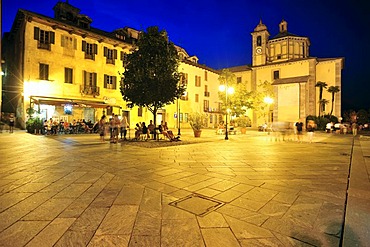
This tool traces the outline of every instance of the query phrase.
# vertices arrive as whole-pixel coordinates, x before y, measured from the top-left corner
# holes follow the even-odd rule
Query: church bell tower
[[[262,23],[262,19],[251,34],[252,36],[252,66],[266,65],[268,56],[267,51],[267,45],[270,34],[269,33],[266,26]]]

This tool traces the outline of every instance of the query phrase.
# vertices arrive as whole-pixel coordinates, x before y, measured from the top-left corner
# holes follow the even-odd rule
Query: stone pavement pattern
[[[153,142],[153,148],[149,148],[151,141],[142,146],[127,142],[120,144],[100,143],[96,135],[44,137],[19,132],[12,134],[0,133],[0,246],[231,246],[339,246],[346,198],[347,182],[351,160],[353,137],[316,133],[315,143],[278,141],[264,133],[252,132],[246,135],[234,135],[227,141],[211,132],[203,131],[202,137],[192,144],[161,147]],[[182,209],[173,205],[174,201],[194,195],[202,195],[182,203]],[[223,204],[203,216],[198,216],[204,208],[211,208],[213,201]],[[181,139],[194,141],[190,134],[184,134]],[[355,241],[356,237],[353,233],[349,238]]]

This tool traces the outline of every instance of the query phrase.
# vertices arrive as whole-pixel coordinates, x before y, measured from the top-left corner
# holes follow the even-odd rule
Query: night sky
[[[69,0],[70,4],[80,9],[82,14],[89,16],[93,21],[92,26],[109,32],[126,26],[145,31],[148,26],[156,26],[167,31],[171,41],[185,49],[189,55],[196,55],[199,59],[199,63],[216,69],[247,64],[251,64],[251,33],[261,19],[268,29],[272,38],[278,33],[278,26],[282,18],[288,22],[288,31],[294,34],[311,38],[310,56],[323,58],[338,57],[345,57],[345,65],[342,74],[342,109],[370,109],[370,68],[366,67],[366,60],[370,58],[370,11],[365,0],[355,1],[333,0],[297,0],[293,1],[283,0],[278,1],[270,0],[261,1],[239,0],[189,0],[185,1],[169,0],[137,0],[133,1],[113,0]],[[52,9],[58,0],[2,0],[2,32],[10,31],[16,12],[20,8],[48,16],[55,16]]]

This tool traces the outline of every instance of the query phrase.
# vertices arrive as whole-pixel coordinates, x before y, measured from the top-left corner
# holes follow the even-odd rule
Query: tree
[[[326,99],[321,99],[319,102],[319,108],[320,106],[319,112],[321,109],[324,113],[325,111],[326,105],[330,102]],[[320,115],[319,116],[320,118]]]
[[[245,83],[237,83],[236,76],[231,71],[227,69],[223,69],[218,79],[221,85],[226,85],[234,88],[234,94],[228,94],[228,102],[226,102],[226,96],[225,92],[219,92],[219,97],[223,104],[222,103],[223,110],[227,111],[226,108],[230,108],[230,114],[236,116],[245,115],[247,110],[252,108],[252,98],[251,100],[252,93],[247,90]]]
[[[332,94],[332,102],[330,115],[332,115],[334,103],[335,98],[335,94],[339,92],[340,91],[339,86],[330,86],[327,90],[328,92]]]
[[[321,102],[323,94],[323,90],[324,88],[326,89],[328,85],[326,84],[328,83],[324,82],[318,81],[315,86],[315,87],[319,87],[319,117],[321,114],[321,110],[322,106],[320,102]]]
[[[185,92],[185,86],[179,82],[180,76],[178,69],[178,61],[179,59],[177,51],[173,43],[168,41],[167,33],[163,30],[159,31],[158,26],[148,27],[146,32],[142,32],[139,37],[137,44],[137,49],[132,53],[127,55],[127,61],[124,73],[122,74],[120,90],[124,100],[128,103],[128,107],[134,107],[135,105],[141,107],[147,107],[153,113],[154,119],[154,123],[156,123],[157,110],[168,104],[172,103]]]
[[[274,96],[273,87],[271,83],[267,81],[263,81],[265,82],[260,82],[257,86],[257,90],[252,92],[252,98],[253,108],[256,112],[257,113],[257,117],[260,118],[261,117],[266,118],[266,116],[269,112],[269,110],[271,103],[266,102],[265,98],[269,98],[274,99]]]

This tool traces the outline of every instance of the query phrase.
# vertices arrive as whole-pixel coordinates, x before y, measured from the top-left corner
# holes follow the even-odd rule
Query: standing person
[[[105,140],[105,131],[106,117],[104,114],[99,121],[99,131],[100,139],[103,143]]]
[[[353,122],[351,126],[352,130],[353,137],[354,136],[358,135],[357,134],[358,126],[356,122]]]
[[[309,120],[307,127],[308,137],[309,144],[310,143],[312,143],[313,139],[314,132],[315,126],[315,124],[313,120]]]
[[[123,135],[123,140],[127,140],[126,138],[128,125],[128,121],[126,116],[124,115],[122,115],[122,117],[120,125],[120,130],[121,138],[121,140]]]
[[[9,133],[13,133],[15,121],[14,115],[15,114],[11,113],[9,119]]]
[[[110,138],[110,142],[113,142],[113,136],[114,120],[114,114],[112,114],[111,118],[109,120],[109,128]]]
[[[300,142],[302,142],[301,139],[303,127],[303,122],[299,121],[295,123],[297,137],[297,141]]]
[[[116,144],[117,143],[118,143],[119,130],[120,126],[120,121],[117,114],[115,115],[114,116],[112,126],[113,126],[112,133],[112,142]]]

